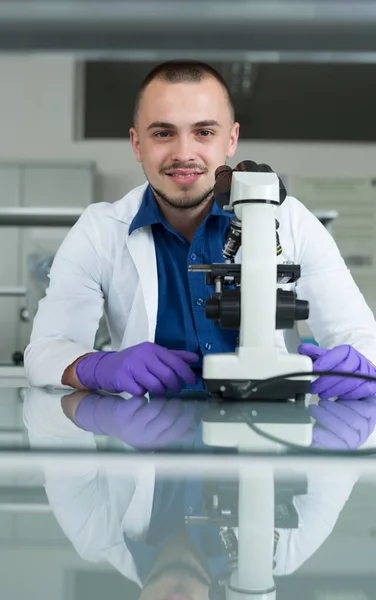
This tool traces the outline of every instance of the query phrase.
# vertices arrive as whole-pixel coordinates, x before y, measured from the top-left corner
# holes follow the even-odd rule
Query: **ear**
[[[139,138],[136,129],[132,126],[129,131],[130,141],[136,158],[138,162],[142,162],[141,155]]]
[[[239,134],[239,128],[240,126],[238,122],[235,122],[232,126],[231,130],[230,137],[227,154],[227,157],[230,158],[234,156],[236,151],[238,142]]]

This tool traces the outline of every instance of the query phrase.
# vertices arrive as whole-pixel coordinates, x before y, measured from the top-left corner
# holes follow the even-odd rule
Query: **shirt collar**
[[[142,201],[139,209],[132,221],[129,228],[129,236],[135,230],[142,227],[150,226],[154,224],[161,223],[167,226],[167,222],[166,220],[161,212],[150,185],[149,184],[144,193]],[[224,216],[228,218],[234,215],[221,209],[216,202],[213,202],[209,215],[216,216]]]
[[[143,195],[142,201],[138,211],[132,221],[129,228],[129,235],[135,230],[139,228],[153,225],[153,224],[165,222],[165,220],[156,201],[150,185],[148,185]]]

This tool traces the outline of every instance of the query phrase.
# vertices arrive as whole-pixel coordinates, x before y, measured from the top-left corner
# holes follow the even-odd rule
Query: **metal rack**
[[[0,207],[0,227],[69,227],[73,226],[82,214],[84,208],[57,208],[35,207]],[[0,365],[0,387],[20,386],[21,387],[27,385],[26,379],[23,366]],[[23,286],[0,286],[0,297],[11,297],[18,298],[27,297],[27,289]]]
[[[0,207],[0,227],[10,227],[14,226],[21,227],[70,227],[74,225],[83,212],[81,208],[56,208],[34,207]],[[27,297],[27,287],[20,286],[4,286],[0,288],[0,297]]]
[[[0,207],[0,226],[41,227],[70,227],[74,225],[83,212],[83,208],[57,208],[35,207]]]

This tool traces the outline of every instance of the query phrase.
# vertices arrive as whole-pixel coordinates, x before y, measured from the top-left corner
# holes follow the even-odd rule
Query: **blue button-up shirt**
[[[155,341],[159,345],[172,349],[188,350],[197,353],[200,358],[194,367],[198,373],[198,385],[193,389],[204,389],[201,378],[202,358],[207,353],[232,352],[236,349],[238,330],[225,330],[205,317],[205,304],[214,290],[214,286],[206,286],[204,273],[188,272],[188,264],[213,263],[224,262],[222,251],[227,235],[231,214],[224,212],[214,201],[210,212],[197,229],[191,243],[171,227],[160,210],[150,185],[146,190],[140,207],[129,228],[129,234],[139,227],[151,226],[155,244],[158,275],[158,308]]]
[[[166,543],[184,528],[191,546],[200,558],[201,565],[205,568],[212,580],[228,570],[228,557],[219,535],[220,526],[216,524],[197,525],[185,524],[185,515],[205,516],[205,509],[204,478],[181,477],[167,478],[159,474],[157,469],[156,475],[151,516],[146,539],[135,541],[125,535],[124,540],[133,557],[139,577],[144,584],[151,569]],[[181,449],[204,452],[209,450],[202,440],[202,431],[201,422],[198,422],[194,440],[180,445]]]

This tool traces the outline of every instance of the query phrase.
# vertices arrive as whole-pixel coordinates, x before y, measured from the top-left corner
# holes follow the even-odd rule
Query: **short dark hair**
[[[145,77],[140,86],[136,97],[133,116],[133,123],[136,124],[140,104],[143,93],[146,87],[155,79],[160,79],[164,81],[173,83],[188,82],[200,82],[205,79],[211,77],[217,80],[221,85],[226,93],[232,120],[235,120],[235,112],[233,100],[229,88],[222,75],[211,66],[203,62],[190,60],[177,60],[162,63],[158,65]]]

